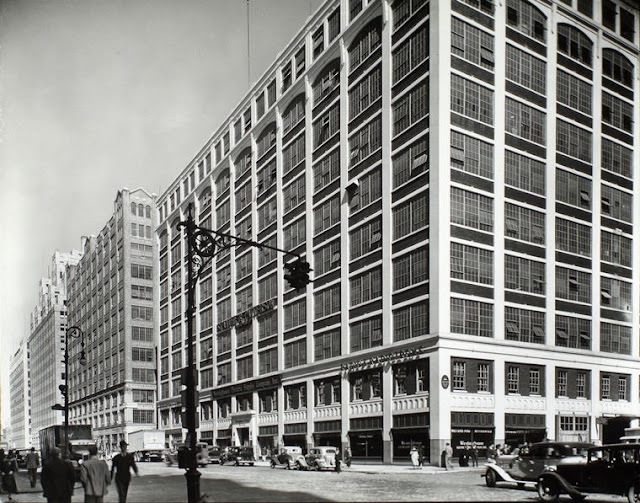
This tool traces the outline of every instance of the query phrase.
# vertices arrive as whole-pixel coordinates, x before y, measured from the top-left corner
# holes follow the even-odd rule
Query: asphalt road
[[[201,492],[205,493],[207,502],[321,502],[325,501],[368,502],[414,501],[445,502],[463,501],[476,502],[537,502],[537,493],[532,489],[518,489],[509,485],[493,488],[487,488],[479,470],[456,470],[449,472],[398,470],[382,473],[374,471],[367,472],[345,471],[341,473],[329,472],[301,472],[263,466],[245,467],[210,465],[201,469]],[[140,476],[132,479],[128,501],[132,503],[160,503],[185,502],[187,498],[184,470],[159,463],[140,463]],[[20,473],[18,480],[19,490],[27,491],[14,496],[14,501],[35,502],[45,503],[39,488],[30,489],[25,473]],[[599,495],[588,498],[588,502],[621,503],[627,499]],[[116,488],[112,485],[104,501],[109,503],[118,501]],[[84,498],[83,488],[77,485],[72,502],[82,502]],[[0,495],[0,501],[7,501],[6,495]],[[570,502],[569,497],[560,500]]]

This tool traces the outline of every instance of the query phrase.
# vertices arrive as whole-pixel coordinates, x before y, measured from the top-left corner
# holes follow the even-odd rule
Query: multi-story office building
[[[264,447],[280,444],[350,444],[353,455],[390,460],[407,456],[411,444],[424,443],[434,463],[447,440],[456,446],[551,439],[613,439],[639,412],[640,227],[632,225],[639,212],[638,124],[638,9],[623,0],[329,0],[314,14],[158,201],[160,209],[160,420],[170,440],[180,436],[179,371],[185,364],[185,241],[177,227],[191,204],[198,224],[297,252],[311,263],[313,282],[304,292],[291,291],[283,278],[286,256],[246,246],[222,250],[201,272],[197,287],[196,358],[200,373],[199,436],[217,444],[246,443]]]
[[[100,449],[106,451],[118,450],[118,441],[128,439],[129,432],[156,428],[155,400],[156,380],[156,346],[153,335],[154,329],[153,305],[157,295],[154,280],[157,249],[152,235],[157,223],[156,196],[141,189],[129,190],[125,188],[119,191],[114,202],[114,213],[99,234],[84,239],[82,258],[76,267],[70,268],[68,287],[69,325],[79,327],[84,335],[86,365],[80,365],[81,338],[70,339],[70,424],[91,424],[94,436]]]
[[[11,434],[9,439],[9,446],[12,448],[24,448],[31,445],[30,424],[30,400],[29,385],[28,352],[27,341],[25,337],[20,343],[19,347],[11,357],[10,366],[9,384],[10,402],[10,420]]]
[[[30,406],[30,444],[39,450],[39,431],[46,427],[64,422],[64,412],[50,409],[53,405],[63,403],[59,387],[65,380],[63,359],[65,347],[65,337],[67,321],[66,282],[66,267],[76,265],[82,255],[76,250],[69,253],[54,252],[48,277],[41,279],[39,286],[39,301],[31,315],[30,334],[27,344],[29,355],[28,361]],[[25,415],[25,422],[29,417]]]

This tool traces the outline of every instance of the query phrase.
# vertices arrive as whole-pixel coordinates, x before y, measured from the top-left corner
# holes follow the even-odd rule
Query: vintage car
[[[139,454],[137,461],[146,462],[157,462],[163,460],[163,452],[159,450],[151,450],[149,451],[145,451]]]
[[[535,484],[540,474],[549,466],[555,466],[567,463],[582,464],[586,463],[586,455],[588,447],[593,447],[593,444],[580,442],[544,442],[534,444],[516,456],[499,456],[497,461],[489,461],[486,465],[486,469],[483,475],[487,486],[492,488],[500,481],[515,483],[521,488],[528,483]]]
[[[188,447],[185,444],[181,443],[175,445],[174,449],[168,449],[163,451],[162,456],[166,465],[169,466],[176,464],[181,468],[186,468]],[[207,465],[210,462],[208,450],[208,445],[205,443],[196,443],[196,453],[197,465],[203,467]]]
[[[209,446],[208,448],[209,462],[212,463],[219,463],[220,458],[223,451],[224,450],[220,447],[216,446]]]
[[[219,459],[220,466],[226,463],[234,464],[236,466],[247,464],[253,466],[255,462],[255,457],[253,447],[244,447],[236,446],[234,447],[230,447],[225,451],[222,454]]]
[[[301,446],[283,446],[280,450],[279,454],[271,457],[270,462],[271,468],[275,468],[277,466],[283,466],[287,469],[307,469],[308,465],[302,452]]]
[[[337,448],[328,446],[323,446],[319,447],[315,447],[311,448],[305,457],[306,462],[310,469],[319,470],[330,469],[337,470],[336,462]]]
[[[557,501],[560,494],[567,494],[575,501],[580,501],[590,493],[596,493],[618,495],[626,495],[629,503],[640,503],[640,444],[612,444],[599,447],[591,447],[588,451],[586,464],[580,463],[565,464],[547,468],[539,477],[537,488],[539,499],[546,503]]]

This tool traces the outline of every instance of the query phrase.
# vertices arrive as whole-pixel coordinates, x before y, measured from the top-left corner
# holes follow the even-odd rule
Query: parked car
[[[208,450],[209,460],[210,463],[218,463],[220,462],[220,458],[223,451],[223,449],[217,446],[209,446]]]
[[[302,453],[301,447],[297,446],[282,446],[278,455],[272,456],[270,460],[271,468],[275,468],[277,466],[283,466],[287,469],[307,469],[308,467],[305,457]]]
[[[542,472],[549,466],[555,466],[568,463],[573,464],[586,463],[587,449],[594,446],[590,443],[574,442],[544,442],[534,444],[516,456],[505,457],[500,455],[497,461],[491,461],[487,463],[484,476],[487,487],[494,487],[500,481],[515,483],[521,488],[527,483],[535,483]]]
[[[305,458],[310,469],[320,470],[329,469],[337,470],[336,462],[337,448],[328,446],[322,446],[320,447],[315,447],[311,448]]]
[[[230,463],[234,464],[238,466],[245,464],[253,466],[255,462],[254,452],[252,447],[231,447],[219,457],[220,466],[226,463]]]
[[[163,460],[163,452],[159,450],[149,450],[151,451],[146,451],[140,454],[139,460],[143,462],[158,462]]]
[[[181,443],[176,445],[173,449],[167,449],[162,453],[164,461],[167,466],[171,466],[175,464],[182,468],[184,467],[185,459],[188,448],[186,445]],[[196,449],[197,465],[202,467],[206,466],[209,462],[208,444],[204,443],[196,443]]]
[[[556,502],[561,494],[567,494],[575,501],[580,501],[590,493],[595,493],[619,495],[626,495],[629,503],[640,503],[640,444],[614,444],[589,448],[586,463],[569,463],[548,468],[539,476],[537,488],[539,499],[545,503]]]

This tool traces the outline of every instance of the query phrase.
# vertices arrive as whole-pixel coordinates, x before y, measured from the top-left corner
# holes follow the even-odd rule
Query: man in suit
[[[48,503],[71,503],[71,498],[73,494],[73,489],[75,481],[75,471],[72,465],[66,461],[60,459],[60,450],[57,448],[53,448],[49,458],[43,465],[41,476],[41,484],[43,488],[43,496],[47,499]]]

